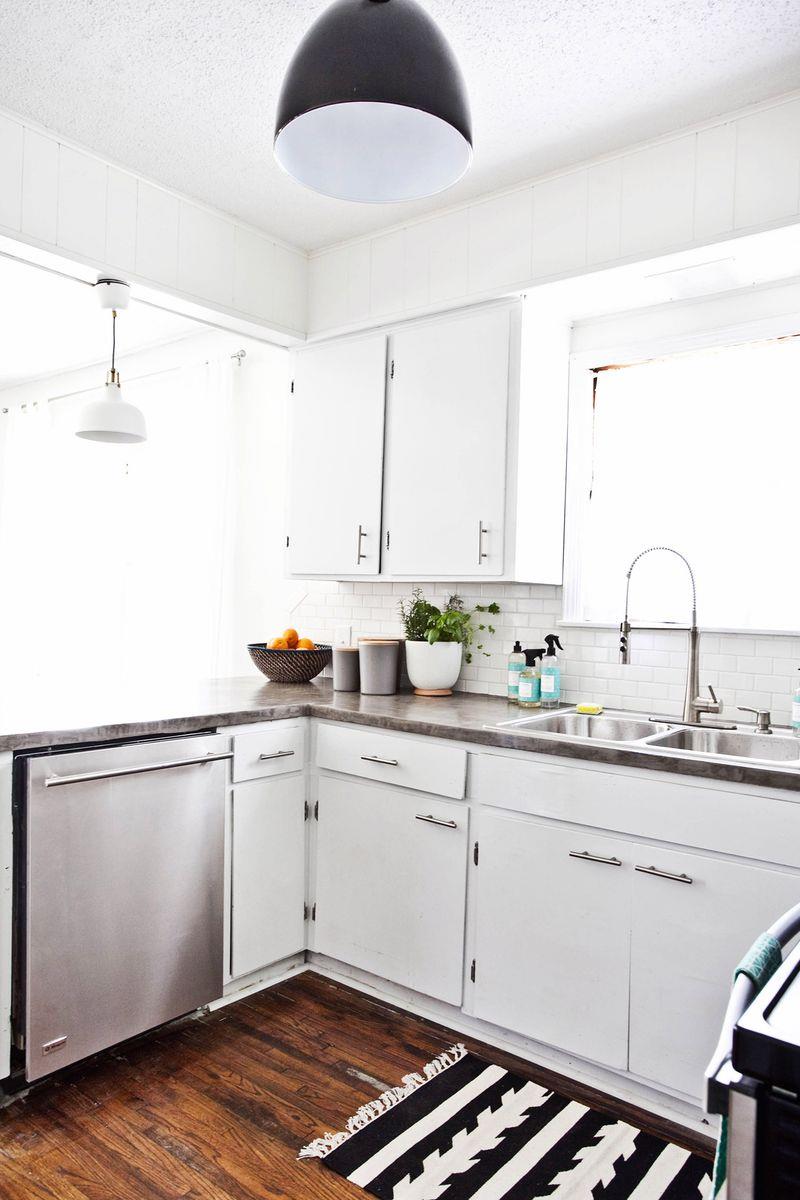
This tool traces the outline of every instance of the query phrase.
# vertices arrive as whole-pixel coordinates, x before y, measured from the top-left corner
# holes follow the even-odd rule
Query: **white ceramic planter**
[[[450,695],[461,671],[463,647],[460,643],[450,642],[439,642],[432,645],[425,641],[406,641],[405,646],[407,671],[410,681],[418,694],[431,695]]]

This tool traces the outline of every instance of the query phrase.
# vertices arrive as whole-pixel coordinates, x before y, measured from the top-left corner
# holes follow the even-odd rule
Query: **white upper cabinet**
[[[291,401],[291,444],[288,477],[288,569],[291,574],[341,577],[378,574],[380,567],[380,529],[386,359],[386,337],[381,335],[323,345],[295,352]]]
[[[291,414],[292,447],[289,471],[288,574],[344,579],[362,576],[401,580],[498,578],[557,585],[562,578],[569,328],[532,297],[432,318],[366,337],[331,341],[296,351]]]
[[[390,341],[391,368],[388,399],[384,539],[386,569],[391,575],[457,577],[502,575],[504,563],[506,460],[511,309],[503,307],[398,331]]]

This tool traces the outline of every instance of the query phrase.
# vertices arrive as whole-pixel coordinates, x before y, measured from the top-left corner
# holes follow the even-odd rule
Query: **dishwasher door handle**
[[[204,765],[216,761],[230,760],[234,757],[232,751],[222,753],[210,753],[206,756],[119,768],[102,771],[81,773],[67,776],[52,775],[44,779],[45,787],[52,787],[134,775],[171,769],[188,766]]]

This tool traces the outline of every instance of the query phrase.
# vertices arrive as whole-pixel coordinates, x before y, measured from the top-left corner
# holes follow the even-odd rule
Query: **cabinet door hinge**
[[[316,917],[317,907],[316,902],[312,905],[311,914],[311,921],[314,922],[316,921]]]
[[[387,530],[385,543],[387,551],[389,550],[390,546],[390,531]]]
[[[316,801],[314,805],[314,816],[315,820],[319,821],[319,801]]]
[[[473,856],[473,861],[475,866],[478,866],[479,860],[479,844],[477,841],[474,843]]]
[[[303,918],[304,922],[307,922],[309,918],[309,910],[308,905],[304,902],[303,909]]]
[[[304,806],[304,821],[308,821],[310,813],[310,810],[308,801],[305,801]]]
[[[476,977],[476,961],[474,958],[471,963],[470,972],[470,979],[474,984]]]
[[[394,379],[395,375],[395,360],[392,358],[390,366],[390,379]]]

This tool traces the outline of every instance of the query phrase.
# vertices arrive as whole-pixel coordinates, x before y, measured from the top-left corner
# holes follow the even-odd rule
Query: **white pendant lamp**
[[[471,118],[465,84],[456,58],[441,31],[416,0],[336,0],[313,24],[297,48],[286,74],[278,102],[274,147],[277,162],[296,180],[325,195],[346,200],[379,203],[422,198],[444,190],[463,176],[472,160]]]
[[[144,416],[138,408],[123,399],[119,375],[115,367],[116,331],[117,310],[112,308],[112,360],[102,397],[87,403],[82,410],[75,432],[77,436],[87,440],[119,444],[144,442],[147,436]]]

